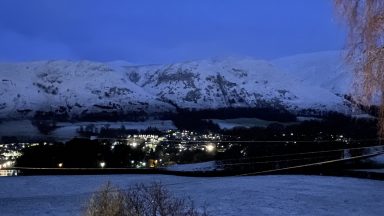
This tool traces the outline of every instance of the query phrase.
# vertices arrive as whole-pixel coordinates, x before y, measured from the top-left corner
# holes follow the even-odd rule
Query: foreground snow
[[[149,183],[153,181],[160,181],[168,185],[169,189],[179,196],[189,196],[195,201],[197,206],[202,206],[205,202],[211,215],[381,215],[384,211],[384,182],[380,181],[348,178],[313,176],[270,176],[236,177],[204,178],[180,177],[160,175],[117,175],[105,176],[50,176],[28,177],[6,177],[0,178],[0,209],[1,215],[79,215],[91,193],[101,185],[108,181],[126,188],[136,183]]]

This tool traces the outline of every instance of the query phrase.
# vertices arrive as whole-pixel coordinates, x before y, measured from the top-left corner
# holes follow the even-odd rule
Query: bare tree
[[[348,29],[347,52],[347,61],[353,65],[355,76],[355,99],[361,103],[367,105],[371,104],[377,98],[380,102],[379,122],[378,125],[379,129],[378,133],[380,137],[384,137],[384,51],[384,0],[334,0],[337,11],[347,24]]]
[[[85,216],[163,216],[208,216],[205,206],[200,213],[194,205],[193,201],[189,199],[175,197],[163,184],[154,181],[151,185],[138,184],[132,187],[127,190],[123,190],[116,186],[111,185],[109,182],[95,193],[87,203],[87,207],[84,213]]]
[[[101,215],[116,216],[125,215],[125,210],[124,206],[125,198],[122,193],[118,193],[119,187],[114,186],[109,182],[101,188],[97,193],[94,193],[92,197],[89,201],[84,215],[89,216],[103,216]]]

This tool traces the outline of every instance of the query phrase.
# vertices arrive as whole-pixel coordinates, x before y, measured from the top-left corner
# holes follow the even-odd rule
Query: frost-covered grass
[[[190,196],[198,207],[206,204],[211,215],[381,215],[384,211],[384,181],[349,178],[314,176],[266,176],[205,178],[183,177],[160,175],[101,175],[99,176],[46,176],[24,177],[6,177],[0,178],[0,209],[1,215],[79,215],[84,207],[92,192],[96,190],[103,184],[109,181],[123,188],[127,188],[137,183],[143,183],[148,184],[153,181],[160,181],[178,196]]]

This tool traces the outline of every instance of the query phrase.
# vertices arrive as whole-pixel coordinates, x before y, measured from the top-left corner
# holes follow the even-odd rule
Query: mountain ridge
[[[249,58],[232,58],[200,60],[172,64],[142,65],[135,65],[122,61],[102,63],[84,60],[80,61],[68,61],[64,60],[12,63],[0,63],[1,84],[0,89],[0,118],[30,118],[38,112],[52,112],[60,114],[65,113],[70,117],[83,115],[85,113],[112,112],[126,113],[133,112],[157,113],[166,112],[175,112],[176,108],[201,109],[210,109],[230,107],[256,107],[265,104],[282,106],[289,110],[312,109],[343,112],[348,113],[352,112],[350,101],[345,100],[345,95],[349,95],[351,78],[348,67],[343,64],[340,52],[324,52],[292,56],[269,61]]]

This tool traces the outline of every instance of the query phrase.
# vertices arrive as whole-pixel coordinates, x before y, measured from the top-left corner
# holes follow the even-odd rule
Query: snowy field
[[[256,127],[266,127],[273,123],[278,123],[284,125],[291,125],[297,123],[295,122],[286,122],[286,123],[274,121],[269,121],[256,118],[234,118],[232,119],[208,119],[210,120],[214,123],[218,124],[221,129],[231,129],[237,127],[243,127],[247,128]]]
[[[184,164],[176,164],[166,167],[166,170],[175,171],[183,171],[187,172],[200,171],[212,171],[218,169],[218,168],[215,161],[209,161],[205,162],[198,163]]]
[[[384,181],[349,178],[314,176],[269,176],[235,177],[205,178],[181,177],[161,175],[103,175],[98,176],[52,176],[18,177],[6,177],[0,178],[0,215],[80,215],[90,194],[102,184],[108,181],[125,188],[138,182],[148,184],[153,181],[161,181],[178,196],[189,196],[194,200],[197,206],[202,206],[205,202],[211,215],[383,215],[384,209]]]

